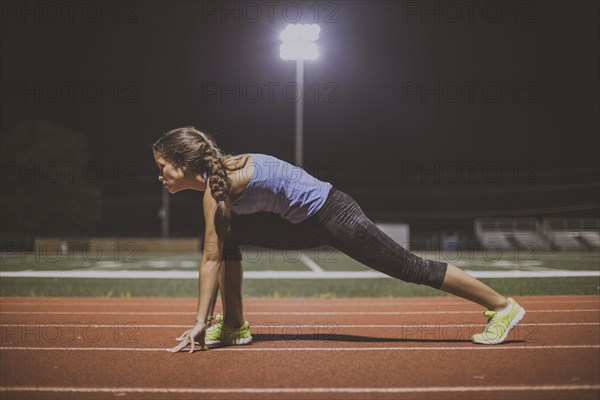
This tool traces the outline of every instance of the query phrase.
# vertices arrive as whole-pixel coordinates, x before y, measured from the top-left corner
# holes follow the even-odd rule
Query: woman
[[[243,318],[241,283],[242,275],[240,244],[246,244],[281,249],[298,248],[302,249],[330,245],[367,266],[404,281],[422,284],[459,296],[485,307],[488,323],[484,332],[473,336],[473,342],[484,344],[498,344],[505,340],[509,332],[524,316],[525,310],[512,299],[503,297],[492,289],[451,264],[421,258],[409,252],[380,230],[364,213],[360,207],[349,195],[332,187],[330,183],[318,180],[301,169],[276,158],[262,154],[247,154],[235,156],[222,153],[210,135],[189,126],[169,131],[153,144],[154,157],[160,172],[159,179],[170,193],[191,189],[205,192],[203,198],[205,225],[204,249],[200,267],[199,295],[196,324],[179,337],[180,344],[167,351],[177,352],[189,345],[191,353],[195,350],[196,340],[203,351],[210,343],[245,344],[251,341],[249,325]],[[217,324],[210,327],[216,292],[220,286],[223,302],[223,317],[217,318]]]

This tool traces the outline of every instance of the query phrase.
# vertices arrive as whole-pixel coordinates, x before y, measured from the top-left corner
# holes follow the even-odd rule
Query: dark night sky
[[[444,2],[364,1],[310,2],[300,2],[304,23],[321,23],[320,60],[306,63],[305,84],[313,85],[305,100],[305,168],[351,194],[374,219],[392,216],[425,229],[469,228],[474,216],[598,216],[598,186],[569,190],[560,185],[599,181],[599,2],[521,2],[515,18],[514,2],[483,2],[499,6],[502,13],[494,23],[495,8],[476,7],[471,17],[465,1],[452,10]],[[281,87],[295,80],[295,63],[279,59],[279,34],[295,14],[281,15],[285,0],[275,10],[272,22],[264,2],[252,2],[263,11],[259,22],[252,22],[253,9],[224,17],[206,14],[207,7],[223,7],[223,1],[142,1],[118,3],[120,23],[115,23],[114,2],[93,2],[103,13],[95,24],[76,7],[72,22],[63,3],[58,22],[39,2],[27,2],[41,20],[23,12],[22,3],[2,3],[1,73],[2,87],[2,133],[22,119],[48,119],[86,134],[93,160],[105,164],[132,162],[139,166],[135,183],[105,182],[105,217],[99,231],[157,234],[161,187],[155,181],[157,171],[148,145],[168,129],[190,124],[213,133],[225,152],[266,152],[293,163],[294,106],[282,93]],[[466,176],[466,163],[476,163],[474,181],[436,182],[432,175],[402,179],[411,164],[435,168],[436,163],[457,163]],[[201,219],[200,192],[173,195],[174,232],[194,232],[196,218]],[[39,83],[42,93],[53,81],[63,87],[62,98],[56,102],[10,93],[6,88],[16,83],[32,90]],[[502,181],[488,183],[480,165],[495,162],[503,173]],[[212,94],[208,89],[221,85],[234,90],[237,84],[248,90],[237,103],[234,94]],[[97,103],[85,100],[81,89],[90,83],[103,89]],[[417,86],[423,84],[431,92],[438,84],[439,103],[430,92],[422,101]],[[532,179],[514,178],[515,164]],[[71,102],[66,87],[68,81],[77,85]],[[408,12],[414,8],[434,10],[425,16]],[[229,8],[242,8],[245,2],[227,2]],[[115,83],[119,86],[120,101],[114,99]],[[268,84],[277,85],[270,100]],[[256,87],[262,88],[262,95],[254,100]],[[315,22],[314,4],[318,5],[320,14]],[[583,210],[567,212],[567,208],[585,206]],[[494,102],[495,87],[502,91]],[[463,16],[453,22],[457,9]],[[463,92],[455,102],[457,87]],[[475,88],[469,99],[468,87]]]

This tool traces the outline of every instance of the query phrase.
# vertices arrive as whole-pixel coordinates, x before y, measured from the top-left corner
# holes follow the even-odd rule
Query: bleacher
[[[477,239],[483,247],[487,248],[494,247],[502,249],[516,249],[551,250],[551,243],[537,220],[532,218],[500,218],[490,219],[479,219],[475,220],[475,234]]]
[[[553,247],[558,250],[565,251],[596,251],[600,249],[600,219],[594,218],[548,218],[543,220],[542,226]]]

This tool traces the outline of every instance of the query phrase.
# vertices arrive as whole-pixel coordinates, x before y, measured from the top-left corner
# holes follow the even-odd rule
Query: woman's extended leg
[[[401,280],[425,285],[451,293],[482,305],[489,310],[483,313],[489,320],[483,333],[474,335],[472,339],[475,343],[488,344],[498,344],[503,342],[510,331],[525,316],[525,310],[512,299],[507,299],[497,293],[486,285],[450,264],[421,258],[411,253],[378,228],[364,213],[358,204],[348,195],[340,191],[334,190],[323,207],[311,218],[304,225],[317,236],[356,260],[374,269]]]
[[[378,228],[366,215],[355,200],[342,191],[334,190],[329,200],[313,219],[307,222],[311,231],[322,237],[337,249],[358,261],[370,267],[393,277],[409,282],[426,285],[467,299],[483,306],[490,310],[498,311],[506,307],[508,303],[505,298],[486,285],[451,264],[421,258],[411,253]]]
[[[505,308],[508,304],[508,300],[489,287],[452,264],[448,264],[446,274],[440,290],[467,299],[483,306],[489,310],[499,311]]]

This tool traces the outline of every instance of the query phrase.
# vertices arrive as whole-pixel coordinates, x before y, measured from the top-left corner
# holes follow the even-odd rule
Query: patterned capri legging
[[[443,282],[447,268],[447,263],[424,259],[412,254],[382,231],[367,217],[354,199],[342,191],[332,188],[325,203],[319,211],[300,223],[294,224],[273,213],[262,212],[245,215],[232,214],[231,232],[224,242],[222,260],[243,260],[239,245],[246,245],[266,248],[286,250],[308,249],[328,245],[344,253],[364,265],[401,280],[429,286],[439,289]]]

